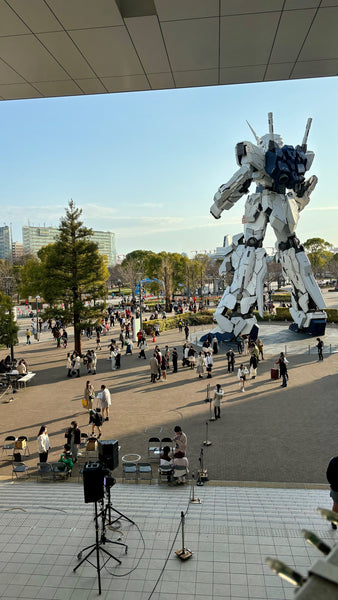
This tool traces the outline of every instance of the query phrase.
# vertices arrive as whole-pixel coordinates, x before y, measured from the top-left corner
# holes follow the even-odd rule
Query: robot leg
[[[226,289],[214,315],[219,327],[222,332],[233,333],[236,337],[240,333],[249,334],[252,328],[256,323],[256,319],[253,313],[254,306],[258,303],[259,312],[263,315],[263,283],[267,268],[266,263],[266,254],[264,249],[241,245],[236,249],[233,264],[238,260],[236,267],[232,284]]]
[[[290,280],[292,287],[291,297],[292,305],[290,309],[290,313],[296,325],[296,329],[304,329],[315,335],[323,335],[325,331],[326,317],[324,300],[312,273],[311,266],[306,255],[295,236],[290,236],[287,244],[280,244],[280,250],[279,259],[282,265],[284,277]],[[288,247],[283,250],[283,245]]]

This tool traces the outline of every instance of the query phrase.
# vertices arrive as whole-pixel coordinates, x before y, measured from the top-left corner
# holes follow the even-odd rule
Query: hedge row
[[[165,319],[156,319],[145,321],[143,323],[143,328],[147,335],[151,335],[153,333],[155,324],[159,324],[159,331],[162,332],[166,330],[177,328],[180,320],[185,324],[194,325],[213,324],[213,311],[202,311],[195,314],[191,312],[184,313],[183,315],[172,316]]]
[[[282,294],[273,294],[271,295],[271,299],[272,301],[283,302],[290,302],[291,300],[291,294],[289,293],[286,293]]]
[[[202,311],[195,314],[190,312],[164,319],[156,319],[143,322],[143,328],[146,334],[150,335],[153,333],[155,324],[159,324],[159,331],[162,332],[166,330],[174,329],[178,327],[178,323],[181,319],[184,324],[187,323],[194,326],[196,325],[213,324],[213,314],[216,310],[210,310],[208,311]],[[288,321],[292,322],[292,318],[288,308],[284,307],[276,307],[276,314],[264,313],[263,319],[256,310],[254,314],[258,321],[275,321],[279,322],[284,321]],[[325,309],[327,316],[327,323],[331,322],[338,323],[338,309]]]

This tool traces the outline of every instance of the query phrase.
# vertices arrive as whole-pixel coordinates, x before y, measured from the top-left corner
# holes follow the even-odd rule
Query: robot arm
[[[236,172],[228,182],[220,186],[214,197],[214,202],[210,210],[211,214],[217,219],[220,217],[223,210],[229,210],[248,190],[252,181],[252,175],[254,171],[254,167],[247,163],[244,163]]]

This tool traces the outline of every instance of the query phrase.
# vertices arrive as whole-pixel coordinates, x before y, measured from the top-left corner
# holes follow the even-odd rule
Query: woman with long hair
[[[47,427],[43,425],[40,428],[37,439],[38,445],[38,450],[40,461],[41,462],[47,462],[48,457],[48,453],[50,446],[49,439],[47,431]]]

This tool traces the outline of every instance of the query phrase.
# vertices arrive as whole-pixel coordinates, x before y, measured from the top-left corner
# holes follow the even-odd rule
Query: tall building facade
[[[18,242],[13,242],[12,245],[12,253],[13,261],[15,261],[18,259],[22,258],[24,255],[24,248],[22,243]]]
[[[0,228],[0,259],[12,260],[12,234],[10,226],[4,226]]]
[[[100,254],[105,254],[108,258],[108,266],[115,266],[117,257],[116,256],[116,252],[115,233],[108,231],[93,231],[93,242],[97,243]]]
[[[23,226],[22,231],[23,243],[24,251],[29,253],[36,254],[40,248],[49,244],[54,243],[59,233],[59,229],[54,227],[45,227]],[[116,255],[115,234],[110,231],[93,231],[92,239],[98,246],[99,253],[106,255],[108,259],[108,266],[114,266],[116,263]]]
[[[47,227],[22,226],[22,235],[24,251],[28,253],[35,254],[39,251],[42,247],[55,242],[57,236],[59,232],[58,228]]]

